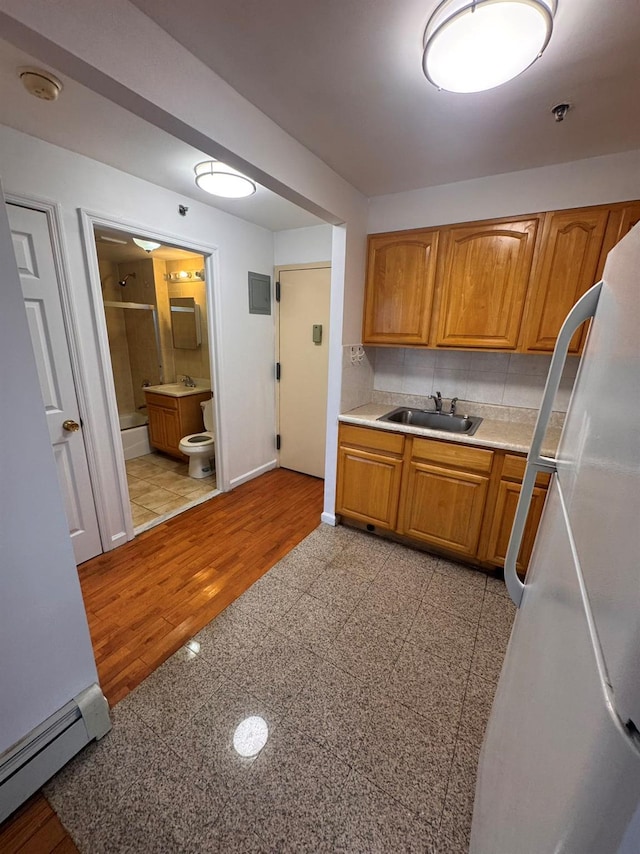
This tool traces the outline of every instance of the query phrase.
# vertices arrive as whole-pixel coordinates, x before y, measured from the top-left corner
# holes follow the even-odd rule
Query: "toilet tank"
[[[209,400],[201,402],[200,406],[201,406],[203,413],[203,419],[205,430],[208,432],[213,432],[214,430],[213,398],[209,399]]]

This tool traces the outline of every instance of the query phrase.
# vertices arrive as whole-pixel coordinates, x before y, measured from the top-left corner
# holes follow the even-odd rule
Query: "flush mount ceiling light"
[[[519,75],[541,56],[550,39],[557,0],[448,0],[443,0],[436,9],[428,22],[424,35],[423,69],[426,76],[437,88],[458,93],[478,92],[496,87]]]
[[[217,160],[200,162],[195,166],[196,184],[202,189],[211,194],[227,198],[242,198],[250,196],[256,192],[256,184],[250,179],[231,167]]]
[[[160,247],[161,245],[160,243],[152,241],[137,238],[133,238],[133,242],[148,253]]]

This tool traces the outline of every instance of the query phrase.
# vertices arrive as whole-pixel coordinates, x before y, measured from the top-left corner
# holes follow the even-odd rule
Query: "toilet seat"
[[[213,399],[199,403],[203,413],[203,422],[205,429],[200,432],[187,435],[182,438],[179,443],[179,451],[190,459],[188,473],[191,478],[202,478],[210,476],[215,470],[215,440],[213,406]]]
[[[208,432],[201,432],[203,433],[191,434],[182,438],[179,444],[180,450],[184,452],[185,448],[192,452],[197,449],[205,450],[211,447],[215,444],[215,440],[213,434]]]

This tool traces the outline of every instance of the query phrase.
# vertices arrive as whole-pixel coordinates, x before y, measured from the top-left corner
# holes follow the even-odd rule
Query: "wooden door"
[[[370,236],[368,244],[368,259],[365,301],[363,343],[394,344],[416,344],[427,345],[434,288],[438,232],[431,230],[421,230]]]
[[[331,269],[326,267],[280,270],[279,335],[279,359],[281,370],[279,389],[279,412],[278,429],[281,439],[279,462],[282,467],[323,478],[325,469],[326,422],[327,400]],[[321,341],[314,341],[313,328],[317,325],[321,326]]]
[[[490,223],[478,223],[447,230],[438,268],[437,309],[432,335],[432,343],[439,347],[476,348],[515,350],[519,337],[527,287],[532,266],[534,246],[539,224],[539,217]]]
[[[574,304],[597,280],[598,264],[609,214],[608,208],[587,208],[550,213],[546,215],[540,251],[530,290],[530,299],[524,324],[524,350],[531,352],[545,352],[552,351],[564,319]],[[578,354],[585,333],[584,328],[577,331],[570,344],[569,353]]]
[[[495,507],[491,524],[487,547],[487,554],[482,559],[494,565],[503,567],[521,488],[519,483],[502,480],[499,484]],[[528,566],[547,493],[547,489],[535,486],[533,492],[530,508],[517,561],[517,570],[519,574],[524,575]]]
[[[76,562],[81,563],[102,552],[101,543],[86,451],[64,321],[58,277],[46,213],[9,203],[7,207],[12,236],[45,411]],[[67,429],[75,424],[75,433]]]
[[[474,557],[477,549],[486,499],[489,478],[466,472],[457,472],[411,460],[406,475],[403,502],[403,515],[400,532],[442,549],[468,557]]]

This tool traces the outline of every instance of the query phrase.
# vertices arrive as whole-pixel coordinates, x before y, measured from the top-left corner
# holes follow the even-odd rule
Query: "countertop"
[[[144,390],[152,393],[166,395],[172,397],[182,397],[211,391],[210,386],[198,384],[192,388],[181,383],[168,383],[164,384],[151,386],[146,386]]]
[[[501,419],[492,416],[498,408],[470,403],[463,403],[458,406],[458,413],[481,416],[484,419],[473,436],[448,433],[442,431],[377,421],[377,419],[391,411],[399,404],[379,403],[375,402],[364,405],[340,415],[339,422],[366,427],[459,443],[499,449],[525,454],[529,451],[535,424],[535,411],[501,407],[509,417]],[[553,426],[548,428],[541,454],[546,456],[555,457],[562,428]]]

